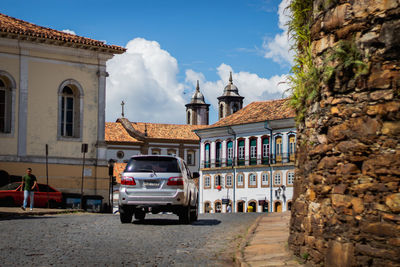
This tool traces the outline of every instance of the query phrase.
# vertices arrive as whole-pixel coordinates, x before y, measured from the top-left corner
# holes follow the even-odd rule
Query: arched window
[[[294,176],[295,178],[294,171],[288,171],[287,176],[287,186],[293,186],[294,182]]]
[[[239,109],[237,104],[234,104],[232,110],[233,112],[231,113],[234,113],[238,111]]]
[[[13,132],[14,111],[15,107],[15,91],[16,85],[14,80],[9,74],[4,71],[0,71],[0,133],[8,134]]]
[[[220,119],[224,117],[223,104],[221,104],[219,108],[219,117]]]
[[[215,176],[215,180],[214,183],[215,187],[220,186],[222,186],[223,185],[222,176],[218,174],[218,175]]]
[[[191,113],[189,109],[187,112],[187,124],[191,124]]]
[[[232,166],[233,160],[233,143],[232,141],[228,141],[227,144],[227,164],[228,166]]]
[[[9,133],[11,129],[11,89],[7,88],[6,84],[0,76],[0,132],[3,133]]]
[[[82,129],[81,125],[82,119],[82,106],[83,92],[81,87],[76,81],[72,80],[67,80],[62,83],[59,90],[59,137],[76,138],[80,138],[82,134]]]
[[[205,168],[209,168],[210,166],[210,145],[211,144],[207,143],[205,145],[205,153],[204,166]]]
[[[267,172],[263,172],[262,175],[261,182],[261,186],[264,187],[268,187],[269,185],[269,176]]]
[[[274,186],[281,186],[282,184],[282,176],[280,171],[276,171],[273,176],[273,180]]]
[[[257,186],[257,175],[254,173],[250,173],[249,175],[248,184],[249,182],[248,187],[251,188],[256,188]]]
[[[237,187],[239,188],[243,188],[244,186],[244,177],[243,173],[239,173],[237,176]]]
[[[217,142],[216,145],[216,153],[215,157],[216,163],[216,167],[220,167],[221,166],[222,156],[222,146],[221,142]]]
[[[207,189],[211,188],[211,181],[210,176],[204,176],[204,188]]]
[[[226,186],[227,188],[231,188],[233,183],[232,182],[233,179],[231,178],[233,177],[232,174],[227,174],[226,177]]]

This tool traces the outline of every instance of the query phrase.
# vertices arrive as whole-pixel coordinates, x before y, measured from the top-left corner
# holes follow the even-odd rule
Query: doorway
[[[237,205],[237,212],[242,212],[240,213],[244,212],[244,201],[239,201]]]
[[[257,206],[255,201],[250,201],[248,204],[248,206],[253,207],[247,211],[251,212],[257,212]]]
[[[274,203],[274,211],[277,212],[282,212],[282,205],[280,201],[278,201]]]

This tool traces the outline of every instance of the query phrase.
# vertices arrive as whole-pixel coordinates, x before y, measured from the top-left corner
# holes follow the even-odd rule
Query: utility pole
[[[83,157],[82,172],[81,189],[81,201],[80,208],[83,209],[83,193],[84,179],[84,175],[85,159],[85,153],[87,153],[88,149],[88,144],[84,143],[83,143],[81,147],[81,153],[83,153]]]

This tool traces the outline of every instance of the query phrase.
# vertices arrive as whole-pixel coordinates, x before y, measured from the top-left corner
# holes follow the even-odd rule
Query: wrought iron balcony
[[[284,164],[294,162],[295,158],[295,154],[283,153],[281,154],[270,154],[266,157],[262,157],[261,155],[257,155],[257,158],[251,158],[247,157],[239,159],[237,158],[233,158],[225,159],[227,158],[214,159],[210,161],[201,161],[201,165],[200,168],[218,168],[223,167],[242,166],[263,165]]]

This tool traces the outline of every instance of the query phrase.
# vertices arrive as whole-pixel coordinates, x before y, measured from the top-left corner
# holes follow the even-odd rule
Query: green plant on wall
[[[308,105],[313,101],[318,94],[318,85],[320,76],[320,72],[313,63],[311,49],[311,39],[310,34],[313,0],[292,0],[289,5],[288,8],[291,13],[291,20],[288,22],[289,34],[294,43],[291,49],[295,51],[294,64],[291,69],[292,75],[289,79],[292,95],[290,101],[291,106],[295,109],[297,114],[296,119],[298,123],[304,120],[304,116]]]
[[[368,74],[368,68],[367,64],[363,62],[363,58],[361,52],[357,47],[354,40],[349,41],[347,40],[340,40],[334,47],[328,50],[327,55],[325,62],[326,67],[323,74],[324,82],[328,82],[332,80],[335,76],[341,74],[342,76],[345,75],[350,78],[356,78],[361,75]]]

